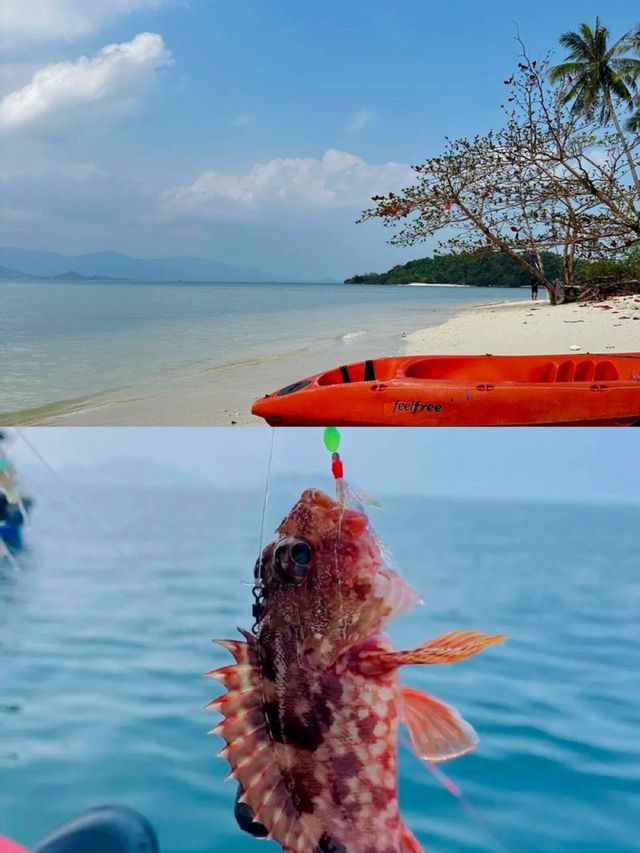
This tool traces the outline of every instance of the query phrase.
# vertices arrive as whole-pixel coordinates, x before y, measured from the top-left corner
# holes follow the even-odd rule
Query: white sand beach
[[[576,304],[552,306],[545,302],[523,301],[486,305],[465,310],[441,325],[409,334],[406,339],[408,352],[412,354],[458,353],[471,354],[538,354],[567,353],[572,351],[591,352],[621,352],[640,351],[640,296],[615,298],[602,303]]]

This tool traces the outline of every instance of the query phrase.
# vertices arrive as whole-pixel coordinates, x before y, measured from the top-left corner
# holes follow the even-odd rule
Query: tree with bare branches
[[[640,135],[605,120],[612,110],[575,109],[576,85],[571,73],[550,72],[549,59],[532,61],[521,41],[521,56],[515,73],[506,81],[505,127],[470,139],[446,140],[444,152],[414,167],[416,182],[399,193],[373,197],[374,206],[364,212],[363,219],[379,217],[387,227],[399,228],[390,242],[408,246],[439,235],[439,250],[453,253],[500,252],[517,261],[549,293],[552,303],[574,291],[580,269],[590,260],[615,256],[640,240],[640,191],[634,176],[640,153]],[[544,269],[544,252],[556,252],[562,259],[564,281],[561,289]]]

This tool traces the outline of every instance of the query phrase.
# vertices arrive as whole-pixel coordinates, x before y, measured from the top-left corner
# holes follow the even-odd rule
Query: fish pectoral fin
[[[411,651],[400,653],[405,657],[404,664],[437,664],[458,662],[476,654],[489,646],[501,643],[506,640],[506,635],[488,635],[481,632],[466,630],[457,630],[444,633]]]
[[[506,635],[489,635],[476,631],[458,630],[445,633],[411,650],[394,652],[363,652],[358,663],[360,671],[364,674],[380,674],[401,666],[417,664],[430,665],[458,662],[476,654],[489,646],[501,643],[506,640]]]
[[[399,849],[400,853],[424,853],[423,849],[411,831],[403,824],[400,835],[400,844]]]
[[[471,751],[477,746],[478,737],[472,726],[465,721],[455,709],[425,693],[414,689],[401,687],[402,707],[402,718],[408,730],[413,749],[421,759],[434,762],[446,761]]]

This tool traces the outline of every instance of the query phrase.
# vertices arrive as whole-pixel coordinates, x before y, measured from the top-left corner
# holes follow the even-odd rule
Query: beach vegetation
[[[578,33],[564,33],[560,43],[570,51],[565,63],[552,65],[550,56],[533,60],[519,36],[520,56],[514,72],[504,81],[507,91],[503,106],[504,126],[469,139],[446,139],[442,153],[414,166],[415,182],[400,192],[373,196],[374,205],[363,213],[362,220],[377,218],[395,231],[390,243],[407,247],[435,237],[441,254],[475,258],[481,252],[503,256],[519,267],[529,282],[535,281],[547,290],[552,303],[581,298],[586,273],[594,262],[619,261],[626,249],[640,243],[640,185],[637,179],[640,157],[640,132],[638,84],[640,73],[640,35],[631,30],[610,46],[608,30],[598,20],[594,29],[583,23]],[[594,293],[595,276],[589,277],[589,293]]]
[[[634,282],[640,282],[640,244],[636,244],[625,251],[614,257],[607,257],[581,264],[579,270],[580,278],[585,281],[617,281],[622,280]]]
[[[530,277],[523,266],[507,255],[490,251],[480,250],[474,253],[437,255],[418,259],[396,266],[384,273],[370,273],[347,278],[347,283],[403,284],[414,283],[444,283],[483,286],[508,287],[526,287],[530,285]],[[545,268],[553,276],[562,275],[561,263],[555,254],[545,252],[542,257]]]
[[[564,88],[563,104],[571,104],[571,113],[596,118],[601,127],[612,123],[628,162],[630,174],[636,191],[640,193],[640,183],[637,166],[625,132],[618,116],[618,104],[629,112],[628,127],[632,130],[639,118],[635,111],[640,77],[640,58],[634,57],[640,38],[640,28],[626,33],[613,44],[609,44],[609,31],[597,17],[594,29],[587,23],[582,23],[579,30],[567,32],[560,37],[560,44],[570,51],[566,61],[549,69],[549,77],[553,82],[562,84],[566,79],[570,84]]]

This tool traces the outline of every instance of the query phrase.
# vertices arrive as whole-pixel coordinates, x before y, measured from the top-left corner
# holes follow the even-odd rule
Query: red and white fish
[[[231,765],[230,777],[240,782],[242,800],[281,848],[292,853],[415,853],[422,849],[400,816],[397,787],[397,739],[399,722],[406,724],[415,753],[425,760],[441,761],[461,755],[476,747],[477,735],[455,710],[427,694],[399,684],[398,669],[405,664],[436,664],[460,661],[505,638],[471,631],[451,631],[410,651],[394,651],[383,629],[390,619],[408,610],[418,601],[415,592],[385,562],[365,513],[344,506],[320,491],[306,490],[277,530],[279,538],[265,548],[256,566],[256,636],[241,630],[246,641],[218,641],[234,655],[235,663],[208,674],[226,687],[226,692],[207,706],[223,714],[223,721],[213,730],[227,742],[221,753]]]

